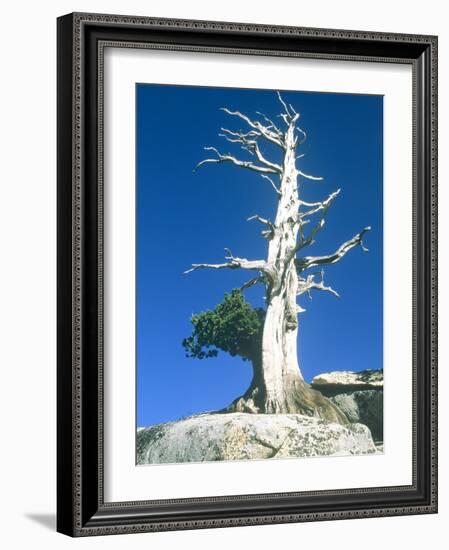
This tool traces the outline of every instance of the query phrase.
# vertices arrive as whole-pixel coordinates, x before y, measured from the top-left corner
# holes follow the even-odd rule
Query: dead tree
[[[345,422],[345,417],[333,404],[306,384],[299,368],[297,351],[298,329],[298,314],[304,311],[297,303],[298,297],[316,290],[339,296],[337,292],[325,284],[323,266],[338,262],[352,249],[359,245],[364,250],[362,239],[367,227],[342,244],[332,254],[321,256],[304,256],[305,249],[314,243],[319,232],[324,226],[327,212],[341,191],[336,191],[320,202],[307,202],[301,199],[302,180],[318,181],[323,179],[304,173],[297,165],[302,155],[297,152],[306,139],[306,132],[298,126],[299,115],[291,105],[286,103],[278,92],[278,97],[283,109],[279,116],[281,123],[276,123],[260,112],[257,119],[253,120],[240,112],[222,108],[225,113],[244,122],[246,126],[245,131],[232,131],[223,127],[220,135],[232,144],[237,144],[249,154],[249,160],[241,160],[230,154],[224,154],[214,147],[205,147],[206,151],[211,151],[214,155],[200,162],[197,167],[213,163],[228,163],[257,173],[269,183],[278,200],[274,221],[257,214],[247,218],[263,225],[262,236],[268,240],[268,250],[266,259],[252,260],[235,256],[226,248],[225,262],[217,264],[204,263],[194,264],[186,273],[199,269],[240,269],[255,272],[255,276],[248,280],[244,288],[257,284],[265,285],[266,315],[264,323],[260,366],[255,370],[253,380],[246,393],[234,401],[226,410],[260,413],[299,413],[318,416],[337,422]],[[270,142],[282,152],[282,161],[278,164],[270,160],[262,153],[261,146],[262,142]]]

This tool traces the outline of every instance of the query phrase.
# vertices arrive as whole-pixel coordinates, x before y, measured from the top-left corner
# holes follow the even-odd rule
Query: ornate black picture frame
[[[355,518],[431,513],[437,513],[437,37],[431,36],[273,26],[75,13],[58,18],[58,388],[58,460],[57,531],[72,536],[80,536]],[[108,502],[104,501],[103,457],[103,278],[108,276],[103,269],[103,60],[104,44],[138,48],[153,47],[170,50],[216,52],[228,55],[245,52],[255,56],[293,56],[310,58],[410,64],[413,71],[413,251],[413,351],[413,481],[411,485],[318,491],[159,500]]]

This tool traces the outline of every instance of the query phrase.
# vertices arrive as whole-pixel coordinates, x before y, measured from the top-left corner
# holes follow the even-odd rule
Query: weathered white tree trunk
[[[234,257],[229,250],[224,264],[194,264],[188,272],[201,268],[236,268],[256,271],[260,274],[246,283],[244,289],[259,282],[266,285],[266,315],[264,324],[261,353],[253,360],[254,374],[252,382],[245,394],[237,399],[225,410],[261,413],[299,413],[317,416],[336,422],[345,423],[346,417],[333,403],[306,384],[299,368],[297,348],[298,334],[298,313],[303,311],[297,304],[297,297],[314,289],[338,295],[332,288],[324,285],[322,269],[320,282],[315,279],[317,273],[310,273],[304,277],[302,273],[310,268],[340,261],[348,251],[359,244],[363,249],[362,238],[368,227],[343,244],[332,254],[325,256],[308,256],[297,258],[297,252],[314,243],[314,238],[323,226],[326,212],[340,191],[333,192],[325,201],[314,203],[303,202],[299,195],[299,183],[302,178],[317,180],[323,179],[307,175],[298,169],[296,152],[300,133],[303,143],[306,133],[296,126],[299,116],[291,105],[287,105],[278,94],[285,111],[279,115],[287,127],[283,131],[271,120],[259,113],[265,122],[254,121],[241,113],[223,109],[227,113],[244,121],[251,129],[245,133],[222,129],[224,138],[231,143],[237,143],[252,155],[255,160],[240,160],[229,154],[223,154],[213,147],[204,148],[215,153],[217,157],[204,160],[198,164],[229,162],[239,167],[255,171],[270,182],[279,197],[274,222],[257,215],[251,217],[265,226],[262,236],[268,239],[268,254],[266,260],[250,260]],[[258,140],[265,140],[279,147],[284,155],[280,165],[266,159],[260,149]],[[304,226],[318,213],[318,221],[305,237]],[[271,178],[278,177],[278,184]]]
[[[296,144],[295,127],[298,116],[296,113],[291,119],[285,135],[285,150],[280,189],[280,195],[274,225],[273,235],[268,245],[268,263],[274,266],[274,274],[267,288],[266,301],[267,308],[262,340],[262,376],[265,389],[265,409],[267,413],[284,412],[292,412],[295,406],[291,403],[296,386],[304,380],[298,366],[297,343],[298,324],[297,311],[297,273],[292,250],[296,248],[299,226],[297,218],[299,208],[298,185],[298,175],[295,154]]]

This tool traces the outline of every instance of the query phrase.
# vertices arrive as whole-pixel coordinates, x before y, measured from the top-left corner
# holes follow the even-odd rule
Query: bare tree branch
[[[276,115],[282,119],[287,127],[289,124],[289,117],[284,113],[280,113],[282,114]]]
[[[263,224],[267,225],[272,229],[274,230],[275,228],[274,224],[269,220],[262,217],[258,215],[254,215],[248,218],[247,217],[247,221],[251,221],[254,220],[258,221]]]
[[[301,272],[311,267],[319,265],[335,263],[339,261],[353,248],[359,244],[364,252],[368,250],[363,244],[363,235],[372,228],[368,226],[365,228],[351,239],[342,244],[334,253],[326,256],[309,256],[296,259],[296,265],[300,273]]]
[[[263,237],[266,238],[270,239],[274,236],[276,228],[276,227],[270,220],[263,218],[258,215],[255,215],[248,218],[247,221],[256,220],[265,225],[269,228],[268,229],[261,232]]]
[[[251,154],[256,156],[260,163],[276,172],[280,174],[282,173],[282,167],[266,159],[262,154],[256,139],[248,139],[247,135],[232,132],[222,127],[222,131],[226,132],[231,135],[222,134],[219,134],[219,136],[224,137],[228,141],[233,143],[237,143],[241,144],[242,148],[246,150]],[[237,137],[230,137],[232,135]]]
[[[324,285],[324,270],[322,270],[318,273],[308,275],[305,279],[301,277],[298,277],[298,284],[297,295],[299,296],[307,292],[311,300],[312,298],[310,291],[313,289],[328,292],[339,298],[339,295],[332,287]],[[321,276],[321,280],[319,282],[315,281],[315,276],[319,274]]]
[[[241,139],[245,139],[261,137],[261,133],[257,131],[253,130],[251,130],[245,133],[244,132],[240,132],[232,131],[228,129],[224,128],[221,128],[221,131],[225,132],[231,136]]]
[[[248,142],[250,149],[252,149],[260,163],[261,163],[266,166],[273,169],[276,173],[282,174],[282,170],[281,166],[273,162],[267,160],[262,154],[259,148],[257,141],[252,141],[254,142]]]
[[[223,154],[218,151],[215,147],[204,147],[205,150],[215,152],[218,158],[209,158],[204,160],[200,162],[196,165],[195,170],[201,166],[207,163],[214,163],[231,162],[237,166],[245,168],[261,173],[278,173],[276,169],[268,166],[260,166],[249,161],[240,160],[229,154]]]
[[[304,201],[300,200],[300,205],[305,206],[312,209],[307,211],[299,213],[298,215],[301,222],[305,218],[313,215],[319,212],[324,210],[326,212],[329,208],[335,199],[340,193],[342,189],[338,189],[338,190],[332,193],[322,202],[308,203]]]
[[[299,240],[289,256],[290,259],[300,250],[314,243],[315,235],[325,226],[325,216],[332,203],[339,194],[341,189],[338,190],[329,195],[324,201],[315,203],[306,203],[300,200],[300,205],[308,204],[315,207],[310,210],[298,213],[297,223],[299,223]],[[304,219],[319,212],[321,212],[320,218],[307,237],[304,236],[303,225],[311,221]]]
[[[297,170],[298,175],[299,175],[307,179],[315,181],[321,181],[325,178],[321,177],[318,177],[306,174],[300,170]]]
[[[256,284],[265,282],[265,278],[263,276],[259,276],[254,278],[253,278],[248,281],[241,286],[240,289],[242,291],[256,285]]]
[[[208,264],[204,263],[198,264],[192,264],[192,267],[184,272],[184,274],[188,274],[198,269],[221,269],[225,268],[234,269],[242,269],[259,271],[271,277],[272,277],[273,272],[268,263],[263,260],[250,260],[243,258],[234,257],[229,249],[225,249],[227,255],[225,258],[227,262],[219,264]]]
[[[315,242],[314,239],[317,233],[324,227],[325,223],[324,214],[323,215],[318,222],[313,228],[307,238],[302,238],[297,244],[294,250],[293,255],[294,255],[301,249],[311,245]]]
[[[293,114],[291,114],[288,107],[286,102],[283,99],[279,91],[277,91],[278,98],[281,103],[283,106],[286,114],[289,118],[293,118],[294,114],[297,114],[293,110]]]
[[[268,176],[265,174],[261,174],[261,177],[268,180],[271,184],[274,189],[279,196],[283,195],[282,194],[280,190],[273,180]]]
[[[304,143],[307,139],[307,134],[302,128],[298,127],[296,127],[296,130],[300,133],[301,133],[303,137],[302,138],[299,142],[300,145]]]
[[[225,128],[221,128],[223,133],[217,134],[221,137],[225,138],[229,142],[234,143],[238,143],[246,150],[248,150],[252,155],[253,153],[249,146],[250,144],[255,143],[256,138],[260,137],[260,133],[253,131],[245,133],[238,132],[234,132]]]
[[[237,137],[234,137],[234,138],[229,135],[218,133],[219,137],[221,137],[225,138],[228,142],[233,143],[240,143],[240,144],[244,143],[243,140]],[[222,128],[223,131],[227,130],[223,128]]]
[[[264,114],[258,111],[256,111],[256,114],[263,118],[264,120],[270,124],[270,125],[268,128],[272,127],[281,137],[282,135],[282,134],[281,130],[277,127],[275,123]]]
[[[283,149],[285,149],[285,145],[282,138],[282,135],[277,132],[271,130],[267,127],[258,121],[253,121],[247,116],[238,111],[232,111],[225,107],[220,109],[232,116],[236,116],[240,118],[246,122],[250,127],[258,131],[265,138],[269,141],[277,145]]]

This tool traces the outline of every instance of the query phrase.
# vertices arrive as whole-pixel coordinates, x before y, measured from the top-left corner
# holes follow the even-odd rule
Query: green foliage
[[[265,316],[265,310],[261,308],[253,308],[245,299],[240,290],[235,289],[225,295],[224,300],[212,310],[208,310],[192,316],[191,320],[193,327],[192,335],[184,339],[182,344],[186,352],[186,356],[202,359],[217,356],[220,349],[234,356],[239,356],[246,360],[254,361],[259,357],[261,350],[262,333]]]

